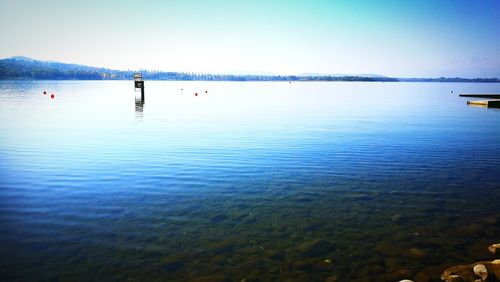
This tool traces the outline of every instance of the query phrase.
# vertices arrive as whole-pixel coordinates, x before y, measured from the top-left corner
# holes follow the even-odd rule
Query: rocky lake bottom
[[[2,245],[2,252],[15,254],[7,262],[3,260],[3,278],[8,280],[29,279],[74,281],[83,280],[115,280],[206,281],[396,281],[407,278],[417,281],[438,281],[443,270],[452,265],[494,258],[486,248],[498,240],[500,214],[497,207],[498,187],[491,187],[489,192],[484,194],[473,190],[457,193],[454,188],[443,189],[439,192],[411,192],[402,190],[342,191],[330,192],[310,186],[308,193],[293,193],[289,185],[282,194],[276,189],[269,195],[256,195],[249,190],[244,199],[233,195],[210,197],[168,197],[144,199],[155,206],[118,211],[108,218],[94,218],[92,226],[85,228],[68,227],[64,230],[53,230],[54,226],[47,225],[42,229],[48,233],[65,235],[50,239],[41,234],[34,234],[21,245]],[[158,214],[158,205],[169,206]],[[34,223],[34,228],[41,229],[42,223]],[[481,205],[480,210],[472,202]]]

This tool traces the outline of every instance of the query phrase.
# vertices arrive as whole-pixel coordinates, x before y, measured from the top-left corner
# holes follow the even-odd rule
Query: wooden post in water
[[[144,87],[144,82],[142,78],[142,73],[135,73],[134,76],[134,81],[135,89],[140,88],[141,90],[141,100],[143,104],[145,102]]]

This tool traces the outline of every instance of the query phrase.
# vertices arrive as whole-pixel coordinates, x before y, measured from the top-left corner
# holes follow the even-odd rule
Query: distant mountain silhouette
[[[93,67],[89,66],[48,61],[42,61],[22,56],[17,56],[0,60],[0,79],[4,80],[15,79],[56,80],[129,80],[133,79],[134,71],[124,71]],[[394,78],[377,75],[336,75],[310,74],[285,76],[261,74],[201,74],[178,72],[147,71],[141,70],[144,80],[192,80],[215,81],[371,81],[390,82],[405,81],[428,82],[500,82],[498,78],[479,78],[475,79],[455,78]]]
[[[369,77],[377,77],[381,78],[383,77],[387,78],[387,76],[380,75],[376,74],[355,74],[357,75],[338,73],[326,74],[322,73],[318,73],[310,72],[312,73],[306,72],[308,73],[302,73],[298,76],[328,76],[339,77],[350,76]]]
[[[15,56],[8,59],[19,61],[34,62],[37,60],[28,57],[22,56]]]
[[[117,71],[101,68],[92,67],[81,65],[47,61],[42,61],[22,56],[18,56],[0,60],[0,79],[81,79],[97,79],[118,78],[117,75],[121,73],[124,80],[127,77],[125,72]]]

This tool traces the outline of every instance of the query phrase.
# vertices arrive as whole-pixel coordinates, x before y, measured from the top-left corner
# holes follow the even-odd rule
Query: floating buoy
[[[195,93],[195,96],[198,96],[198,93]]]
[[[43,91],[43,94],[46,95],[46,91]]]
[[[52,98],[52,99],[56,96],[53,94],[52,93],[50,98]]]
[[[208,93],[207,89],[206,91],[205,89],[205,93]]]
[[[181,88],[181,91],[183,91],[183,88]]]
[[[453,93],[453,91],[450,92]]]

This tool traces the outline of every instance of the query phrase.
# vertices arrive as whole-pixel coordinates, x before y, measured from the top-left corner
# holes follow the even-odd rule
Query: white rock
[[[496,244],[494,244],[488,247],[489,252],[490,250],[493,254],[497,254],[495,253],[500,252],[500,243]]]
[[[478,264],[473,267],[473,269],[474,273],[478,276],[484,281],[487,279],[488,275],[487,269],[486,269],[485,265],[481,264]]]

